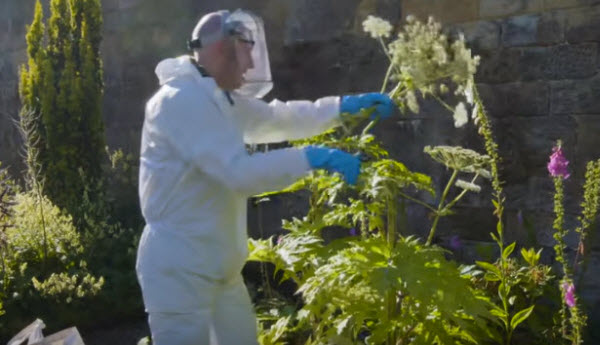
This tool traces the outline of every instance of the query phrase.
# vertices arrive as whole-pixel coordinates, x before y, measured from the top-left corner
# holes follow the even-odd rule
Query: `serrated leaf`
[[[338,322],[336,326],[337,335],[341,335],[344,331],[348,325],[353,316],[351,315]]]

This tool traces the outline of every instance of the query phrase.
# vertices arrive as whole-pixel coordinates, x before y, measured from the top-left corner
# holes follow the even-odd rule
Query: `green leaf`
[[[502,254],[502,255],[505,259],[509,257],[510,255],[514,251],[516,244],[516,242],[514,242],[505,248]]]
[[[511,320],[510,325],[512,329],[515,329],[517,326],[528,318],[532,312],[534,308],[534,304],[528,308],[522,310],[515,314]]]
[[[501,277],[501,273],[498,267],[490,263],[482,261],[476,261],[476,264],[487,271],[494,274],[499,277]]]
[[[354,316],[350,315],[342,320],[338,323],[337,322],[336,328],[337,334],[340,335],[342,334],[348,325],[350,321],[353,317]]]
[[[490,234],[493,240],[494,239],[499,245],[500,243],[500,241],[496,235],[492,232],[490,232]]]
[[[510,285],[507,285],[503,283],[501,283],[498,288],[498,294],[500,298],[502,301],[506,301],[508,300],[508,296],[510,292],[511,288]]]
[[[503,320],[507,318],[507,315],[505,311],[497,307],[490,311],[492,315],[496,316],[501,319],[503,319]]]

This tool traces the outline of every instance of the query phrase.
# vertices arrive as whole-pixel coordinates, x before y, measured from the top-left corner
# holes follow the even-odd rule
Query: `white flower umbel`
[[[455,183],[455,186],[462,189],[478,193],[481,191],[481,187],[479,185],[466,181],[458,179]]]
[[[458,128],[464,126],[468,121],[468,114],[464,103],[460,102],[456,107],[453,114],[455,127]]]
[[[391,33],[392,29],[392,25],[387,21],[381,18],[369,15],[365,21],[363,21],[363,30],[368,33],[374,38],[389,37]]]

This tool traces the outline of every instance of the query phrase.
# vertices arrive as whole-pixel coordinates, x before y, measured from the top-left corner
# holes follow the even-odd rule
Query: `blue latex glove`
[[[330,172],[337,172],[342,174],[346,182],[355,186],[360,170],[360,162],[359,158],[340,150],[326,147],[312,146],[308,146],[303,149],[312,169],[324,169]]]
[[[384,119],[391,116],[394,106],[393,102],[387,94],[377,93],[367,93],[363,94],[342,96],[340,107],[340,112],[345,113],[355,114],[366,108],[375,107],[375,111],[371,114],[371,119],[380,118]]]

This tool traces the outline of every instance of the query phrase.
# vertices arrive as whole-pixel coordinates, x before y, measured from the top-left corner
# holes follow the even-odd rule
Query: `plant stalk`
[[[390,253],[393,253],[393,250],[396,244],[397,231],[396,226],[398,213],[397,212],[398,203],[395,197],[389,197],[387,201],[387,242],[390,249]],[[387,317],[390,322],[395,318],[397,311],[397,302],[396,298],[397,292],[392,284],[387,294]],[[397,334],[396,330],[392,328],[388,333],[387,341],[387,345],[396,345],[397,339]]]
[[[458,170],[454,170],[446,186],[439,203],[435,218],[429,233],[426,245],[431,245],[436,229],[444,207],[444,202],[451,187],[456,179],[458,175]]]

